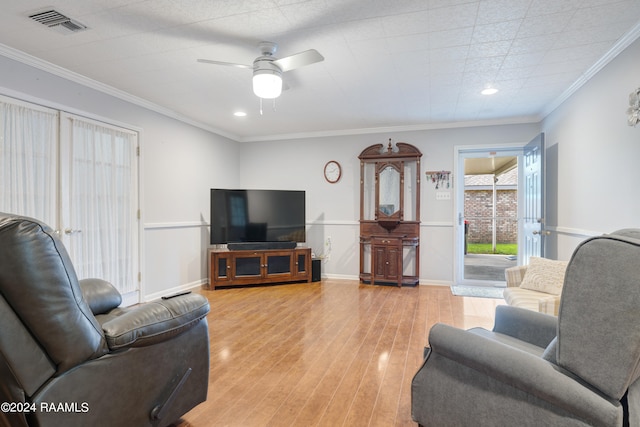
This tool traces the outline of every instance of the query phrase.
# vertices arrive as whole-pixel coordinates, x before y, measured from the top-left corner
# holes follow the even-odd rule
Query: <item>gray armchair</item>
[[[78,280],[65,248],[48,227],[33,219],[0,213],[0,402],[3,406],[0,415],[0,426],[167,426],[206,398],[209,368],[209,345],[206,315],[209,311],[208,301],[202,295],[190,294],[120,309],[121,296],[111,284],[98,279]]]
[[[466,331],[439,324],[431,328],[425,361],[412,380],[412,417],[422,426],[640,426],[640,275],[640,230],[621,230],[612,234],[588,239],[576,249],[567,268],[558,317],[509,306],[497,306],[495,324],[493,331],[477,328]]]

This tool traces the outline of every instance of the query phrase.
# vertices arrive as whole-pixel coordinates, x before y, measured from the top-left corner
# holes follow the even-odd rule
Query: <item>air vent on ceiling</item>
[[[74,20],[55,10],[48,10],[29,15],[30,18],[59,32],[65,34],[75,33],[80,31],[87,30],[86,26]]]

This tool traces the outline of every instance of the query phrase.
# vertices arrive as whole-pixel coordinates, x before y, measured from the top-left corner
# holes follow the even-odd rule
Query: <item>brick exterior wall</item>
[[[467,238],[469,243],[492,243],[492,190],[475,190],[465,189],[465,218],[468,222],[468,233]],[[517,190],[513,190],[497,189],[496,218],[496,243],[517,243]]]

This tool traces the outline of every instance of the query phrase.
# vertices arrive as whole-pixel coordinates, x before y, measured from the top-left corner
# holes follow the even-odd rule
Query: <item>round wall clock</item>
[[[330,183],[334,183],[338,182],[341,176],[341,166],[336,160],[331,160],[325,164],[324,169],[324,176],[326,180]]]

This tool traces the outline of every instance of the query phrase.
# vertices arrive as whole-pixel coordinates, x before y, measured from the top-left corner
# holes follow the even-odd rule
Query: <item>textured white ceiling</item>
[[[608,59],[640,35],[640,0],[256,0],[52,0],[0,0],[0,54],[11,55],[17,50],[50,63],[135,96],[237,140],[251,141],[283,136],[349,132],[391,128],[405,129],[456,125],[481,121],[504,122],[537,121]],[[279,43],[278,58],[315,47],[325,57],[325,61],[285,73],[285,80],[290,88],[274,103],[265,100],[261,116],[259,100],[251,91],[251,70],[197,63],[198,58],[250,64],[259,53],[256,46],[261,39]],[[27,18],[29,14],[50,6],[89,27],[86,31],[65,36]],[[488,84],[501,90],[490,98],[479,93]],[[238,109],[249,114],[241,119],[231,114]]]

